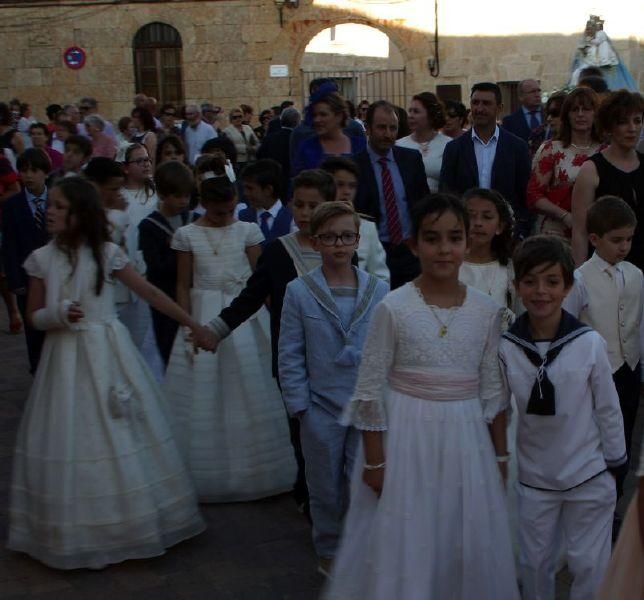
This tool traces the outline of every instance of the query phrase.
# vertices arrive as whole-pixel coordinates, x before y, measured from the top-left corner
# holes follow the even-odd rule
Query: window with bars
[[[182,42],[179,32],[173,27],[163,23],[155,22],[142,27],[135,35],[133,44],[136,87],[136,92],[156,98],[160,104],[169,103],[180,105],[184,103],[183,77],[182,70]]]

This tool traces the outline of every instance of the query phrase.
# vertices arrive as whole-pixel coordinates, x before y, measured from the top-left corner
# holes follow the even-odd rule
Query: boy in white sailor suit
[[[514,254],[515,286],[526,310],[502,336],[499,349],[500,361],[507,383],[517,402],[517,434],[519,530],[519,561],[524,600],[555,600],[555,564],[558,538],[564,536],[568,567],[573,577],[570,600],[591,600],[595,597],[610,557],[612,521],[616,500],[614,476],[626,466],[623,423],[605,343],[600,335],[560,308],[573,283],[574,267],[569,247],[555,236],[535,236],[524,241]]]
[[[589,209],[587,215],[587,228],[589,239],[595,250],[593,256],[575,271],[575,283],[563,305],[564,309],[595,329],[607,342],[609,359],[622,413],[624,424],[626,451],[630,457],[632,436],[639,400],[642,374],[640,362],[644,349],[643,321],[644,295],[644,278],[639,268],[624,259],[630,251],[637,220],[633,210],[620,198],[613,196],[604,196],[596,201]],[[617,479],[617,499],[622,495],[626,470]]]

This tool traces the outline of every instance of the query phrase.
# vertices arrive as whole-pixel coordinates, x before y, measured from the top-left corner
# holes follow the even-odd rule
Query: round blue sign
[[[71,69],[81,69],[85,65],[86,59],[86,52],[80,47],[73,46],[66,49],[63,54],[63,59],[66,66]]]

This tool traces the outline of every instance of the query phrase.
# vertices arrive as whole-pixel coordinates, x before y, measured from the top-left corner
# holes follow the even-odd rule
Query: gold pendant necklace
[[[438,336],[441,338],[445,338],[448,334],[448,330],[458,311],[463,305],[458,303],[461,295],[461,289],[460,285],[454,300],[454,304],[451,308],[453,309],[449,318],[447,321],[443,321],[440,317],[432,304],[428,301],[420,287],[414,283],[423,300],[430,310],[436,320],[440,325],[438,332]]]
[[[220,240],[215,244],[211,241],[209,234],[205,230],[204,234],[209,245],[214,255],[218,255],[221,247],[227,236],[228,231],[227,227],[223,227],[224,231],[221,236]],[[220,229],[220,227],[207,227],[203,229]]]

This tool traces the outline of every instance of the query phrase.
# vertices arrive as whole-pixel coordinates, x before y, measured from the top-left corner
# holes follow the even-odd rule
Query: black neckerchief
[[[562,317],[555,337],[551,340],[549,348],[543,359],[530,333],[528,313],[525,313],[516,319],[514,323],[502,336],[520,347],[524,352],[533,365],[537,367],[537,376],[531,391],[526,413],[545,416],[551,416],[556,414],[555,399],[555,389],[548,377],[546,367],[552,363],[566,344],[593,329],[579,321],[568,312],[562,309]]]

